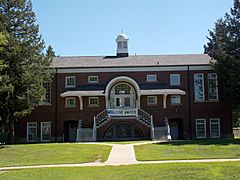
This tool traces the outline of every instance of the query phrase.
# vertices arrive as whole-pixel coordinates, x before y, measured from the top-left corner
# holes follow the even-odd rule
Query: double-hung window
[[[42,104],[50,104],[51,102],[51,93],[50,82],[44,82],[43,81],[42,86],[44,89],[44,95],[43,95],[41,100],[42,102]]]
[[[173,86],[179,86],[180,84],[180,74],[170,74],[170,85]]]
[[[206,119],[196,119],[196,137],[199,138],[206,138]]]
[[[98,97],[89,97],[89,107],[98,107],[99,105],[99,101]]]
[[[37,141],[37,122],[27,122],[27,141],[29,142],[33,142]]]
[[[220,138],[220,119],[218,118],[211,118],[209,119],[210,121],[210,136],[213,138]]]
[[[202,74],[194,74],[194,85],[195,97],[195,101],[203,101],[205,100],[204,91],[204,75]]]
[[[75,87],[76,86],[75,81],[75,76],[66,76],[65,79],[65,87],[70,88]]]
[[[157,96],[148,96],[147,99],[147,104],[149,105],[153,105],[157,104]]]
[[[51,139],[51,122],[41,122],[41,141],[50,141]]]
[[[173,105],[177,105],[181,104],[181,96],[179,95],[171,95],[171,104]]]
[[[69,108],[73,108],[76,107],[76,102],[75,97],[67,97],[65,100],[65,107]]]
[[[215,73],[209,73],[208,76],[208,97],[210,101],[218,100],[218,89],[217,74]]]

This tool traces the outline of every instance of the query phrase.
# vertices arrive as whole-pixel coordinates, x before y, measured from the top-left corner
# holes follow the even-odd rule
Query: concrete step
[[[82,142],[93,141],[93,129],[91,128],[79,128],[77,131],[77,137],[76,141],[78,142]]]

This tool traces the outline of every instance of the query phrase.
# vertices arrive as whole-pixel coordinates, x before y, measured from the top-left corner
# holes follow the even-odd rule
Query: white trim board
[[[95,68],[65,68],[57,69],[57,73],[80,73],[97,72],[136,72],[157,71],[155,72],[162,71],[186,71],[188,70],[188,66],[166,66],[164,67],[117,67],[111,68],[107,67]],[[212,68],[209,64],[209,66],[205,65],[206,66],[189,66],[189,70],[212,70]]]

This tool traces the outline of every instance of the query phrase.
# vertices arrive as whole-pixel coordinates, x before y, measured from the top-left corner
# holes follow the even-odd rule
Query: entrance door
[[[172,121],[174,122],[169,122],[170,130],[171,137],[174,141],[175,140],[179,139],[179,126],[177,121]]]
[[[129,96],[119,95],[115,97],[115,107],[118,109],[126,108],[130,108],[132,103],[131,102],[131,98]]]

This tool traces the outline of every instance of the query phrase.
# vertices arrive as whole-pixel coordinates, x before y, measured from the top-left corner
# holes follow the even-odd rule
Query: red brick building
[[[221,138],[228,137],[232,137],[232,123],[231,106],[223,101],[221,82],[218,82],[217,77],[210,64],[211,58],[207,55],[203,54],[191,55],[139,55],[128,56],[128,37],[123,34],[119,34],[116,40],[117,44],[117,56],[91,56],[69,57],[55,57],[52,65],[55,70],[55,75],[53,81],[42,83],[46,91],[41,104],[26,118],[16,123],[16,131],[17,141],[24,142],[67,141],[91,141],[114,140],[145,139],[170,139]]]

